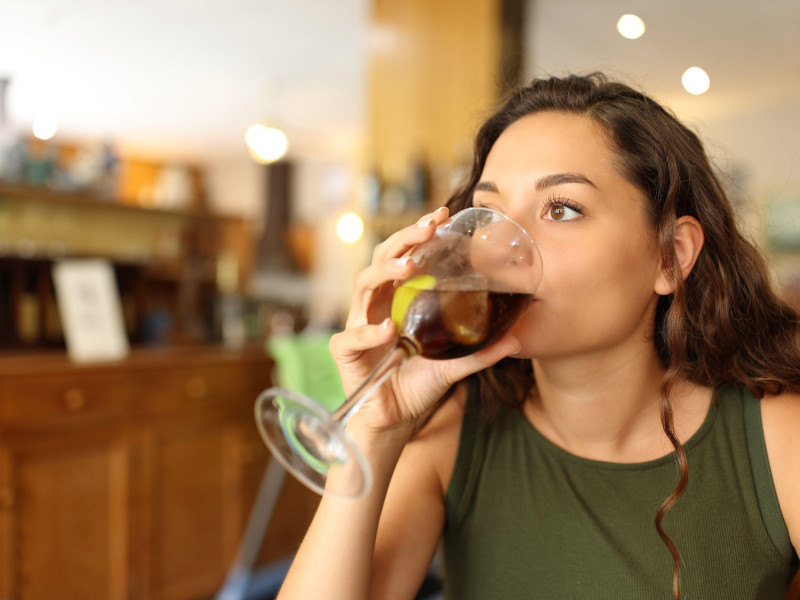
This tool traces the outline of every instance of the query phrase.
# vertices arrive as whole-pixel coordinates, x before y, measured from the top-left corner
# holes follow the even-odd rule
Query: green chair
[[[332,333],[304,333],[299,335],[274,337],[268,341],[267,347],[276,364],[277,381],[280,386],[313,398],[329,410],[335,410],[345,399],[337,368],[329,352],[329,341]]]
[[[254,572],[253,568],[287,473],[276,460],[270,460],[262,480],[235,560],[227,575],[225,583],[215,596],[215,600],[265,600],[275,597],[291,562],[292,556]],[[314,398],[329,410],[337,408],[344,400],[344,394],[337,368],[328,349],[331,332],[309,332],[295,335],[275,336],[268,340],[266,349],[275,361],[275,377],[277,385]]]

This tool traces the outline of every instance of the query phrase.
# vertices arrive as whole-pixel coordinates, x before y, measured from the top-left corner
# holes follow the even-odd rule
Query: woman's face
[[[645,195],[620,175],[614,154],[601,126],[586,116],[544,111],[515,121],[498,139],[489,154],[472,203],[493,207],[517,220],[534,237],[543,258],[543,277],[534,302],[513,331],[523,344],[519,357],[548,358],[588,355],[617,348],[629,353],[652,349],[653,322],[657,297],[654,288],[661,268],[653,230],[645,223]]]

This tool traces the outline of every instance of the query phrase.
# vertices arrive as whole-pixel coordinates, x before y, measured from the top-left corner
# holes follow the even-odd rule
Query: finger
[[[430,238],[438,225],[447,219],[449,211],[445,206],[420,219],[417,224],[398,231],[386,241],[376,247],[371,265],[357,274],[354,286],[350,313],[348,317],[348,326],[365,324],[369,322],[368,312],[373,303],[375,295],[383,286],[391,281],[403,280],[410,276],[414,264],[404,256],[408,250]]]
[[[492,366],[502,359],[512,355],[520,351],[521,345],[518,339],[511,335],[506,335],[495,343],[473,354],[457,359],[443,362],[441,366],[447,370],[447,377],[452,384],[457,382],[472,374]]]
[[[395,325],[388,317],[381,323],[377,325],[365,325],[354,327],[333,335],[330,340],[329,347],[332,356],[337,357],[345,361],[351,358],[359,356],[364,351],[385,345],[395,339]]]
[[[449,215],[448,207],[440,207],[439,209],[422,217],[414,224],[397,231],[384,241],[376,246],[373,255],[373,261],[382,261],[402,256],[416,245],[428,240],[433,234],[435,228],[446,220]]]
[[[358,272],[354,282],[354,292],[357,293],[374,290],[385,284],[390,283],[396,280],[406,278],[414,271],[414,262],[412,258],[407,256],[398,258],[391,259],[374,263]]]
[[[392,283],[397,280],[407,279],[413,271],[413,262],[408,256],[373,264],[360,271],[355,277],[350,314],[348,318],[348,325],[367,324],[367,311],[372,304],[376,294],[381,287]]]

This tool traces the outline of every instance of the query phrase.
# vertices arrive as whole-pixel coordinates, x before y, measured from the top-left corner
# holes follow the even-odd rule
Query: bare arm
[[[419,588],[439,544],[445,520],[445,496],[455,463],[462,421],[465,389],[461,387],[451,399],[440,408],[425,428],[405,449],[395,472],[380,521],[374,557],[371,597],[389,600],[412,598]]]
[[[358,599],[409,600],[414,597],[427,571],[439,542],[444,522],[444,496],[455,460],[462,412],[462,393],[458,394],[440,409],[423,431],[403,447],[403,434],[396,432],[365,435],[358,440],[377,462],[373,462],[376,478],[372,493],[359,501],[323,500],[281,591],[280,599],[313,597]]]
[[[787,393],[779,396],[766,397],[761,401],[763,426],[770,466],[780,506],[795,550],[800,554],[800,476],[800,442],[797,435],[800,430],[800,395]]]
[[[370,434],[365,431],[364,435],[354,435],[373,466],[374,483],[371,491],[366,497],[356,500],[341,500],[324,497],[292,565],[279,595],[279,600],[316,598],[357,600],[369,598],[369,588],[374,546],[385,495],[396,463],[406,440],[402,432]]]

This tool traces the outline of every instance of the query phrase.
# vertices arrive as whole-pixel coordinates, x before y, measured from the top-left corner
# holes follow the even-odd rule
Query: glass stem
[[[377,388],[381,386],[389,376],[411,356],[412,352],[405,341],[398,339],[392,349],[386,354],[362,383],[344,402],[332,415],[333,419],[340,422],[342,426],[359,410]]]

